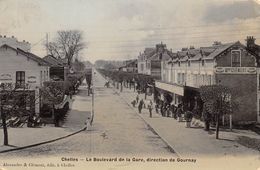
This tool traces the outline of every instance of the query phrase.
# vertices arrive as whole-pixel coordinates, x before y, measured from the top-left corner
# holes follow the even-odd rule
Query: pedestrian
[[[166,108],[166,113],[167,117],[170,117],[171,112],[170,105],[167,105]]]
[[[90,130],[89,129],[91,125],[91,121],[90,117],[88,117],[85,122],[85,126],[86,130]]]
[[[131,103],[134,108],[136,104],[136,100],[133,100]]]
[[[177,107],[174,105],[172,105],[172,117],[175,119],[177,119]]]
[[[155,109],[156,113],[158,113],[159,105],[157,102],[155,105]]]
[[[141,99],[138,106],[139,113],[141,114],[141,113],[144,103],[143,99]]]
[[[152,113],[153,105],[152,101],[150,99],[150,103],[148,104],[148,108],[150,117],[152,117]]]
[[[178,121],[181,122],[182,120],[183,109],[182,108],[182,104],[179,104],[177,110]]]
[[[186,122],[186,127],[189,128],[190,128],[193,115],[193,113],[191,111],[187,110],[184,115]]]
[[[136,103],[140,102],[139,101],[139,95],[137,93],[136,99]]]

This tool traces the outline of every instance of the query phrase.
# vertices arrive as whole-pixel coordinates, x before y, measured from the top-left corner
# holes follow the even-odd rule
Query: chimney
[[[255,46],[255,41],[256,39],[252,36],[247,36],[246,43],[248,48],[251,48]]]

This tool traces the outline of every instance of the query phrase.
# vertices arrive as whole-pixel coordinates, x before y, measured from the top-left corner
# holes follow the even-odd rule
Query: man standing
[[[150,103],[148,104],[148,108],[150,116],[151,117],[152,117],[152,113],[153,105],[152,101],[150,99]]]
[[[138,103],[139,99],[139,95],[137,93],[136,99],[136,103]]]
[[[139,113],[141,114],[141,113],[143,106],[144,102],[143,99],[141,99],[138,106]]]

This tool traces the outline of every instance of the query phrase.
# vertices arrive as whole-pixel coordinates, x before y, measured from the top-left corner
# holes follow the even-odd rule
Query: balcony
[[[155,86],[160,89],[171,92],[172,93],[179,94],[177,95],[184,96],[184,86],[182,85],[177,84],[173,83],[166,82],[160,81],[155,81]]]

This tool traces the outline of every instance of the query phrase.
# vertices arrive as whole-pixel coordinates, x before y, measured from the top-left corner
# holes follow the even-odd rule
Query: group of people
[[[153,103],[151,99],[149,102],[150,103],[145,103],[143,99],[139,100],[139,95],[137,95],[135,100],[132,101],[132,104],[134,108],[137,104],[139,113],[140,114],[142,113],[142,109],[145,108],[147,108],[149,111],[150,117],[152,117]]]
[[[187,128],[188,127],[190,127],[190,123],[192,119],[193,115],[193,114],[191,111],[184,109],[184,107],[182,103],[178,104],[177,108],[175,105],[164,102],[162,100],[158,100],[155,104],[155,109],[156,113],[160,114],[164,117],[171,117],[179,121],[180,122],[184,120],[182,119],[185,119]],[[141,115],[143,107],[144,108],[147,108],[149,111],[149,116],[152,117],[153,105],[153,103],[151,99],[148,103],[145,103],[143,99],[139,99],[139,95],[137,94],[136,98],[132,102],[132,106],[135,107],[137,106],[139,112]]]
[[[182,104],[179,104],[176,108],[176,106],[172,104],[172,105],[166,102],[161,101],[157,101],[159,102],[156,102],[155,108],[157,113],[159,113],[159,109],[160,110],[160,114],[164,117],[172,117],[176,119],[182,117],[183,113],[184,113]]]

